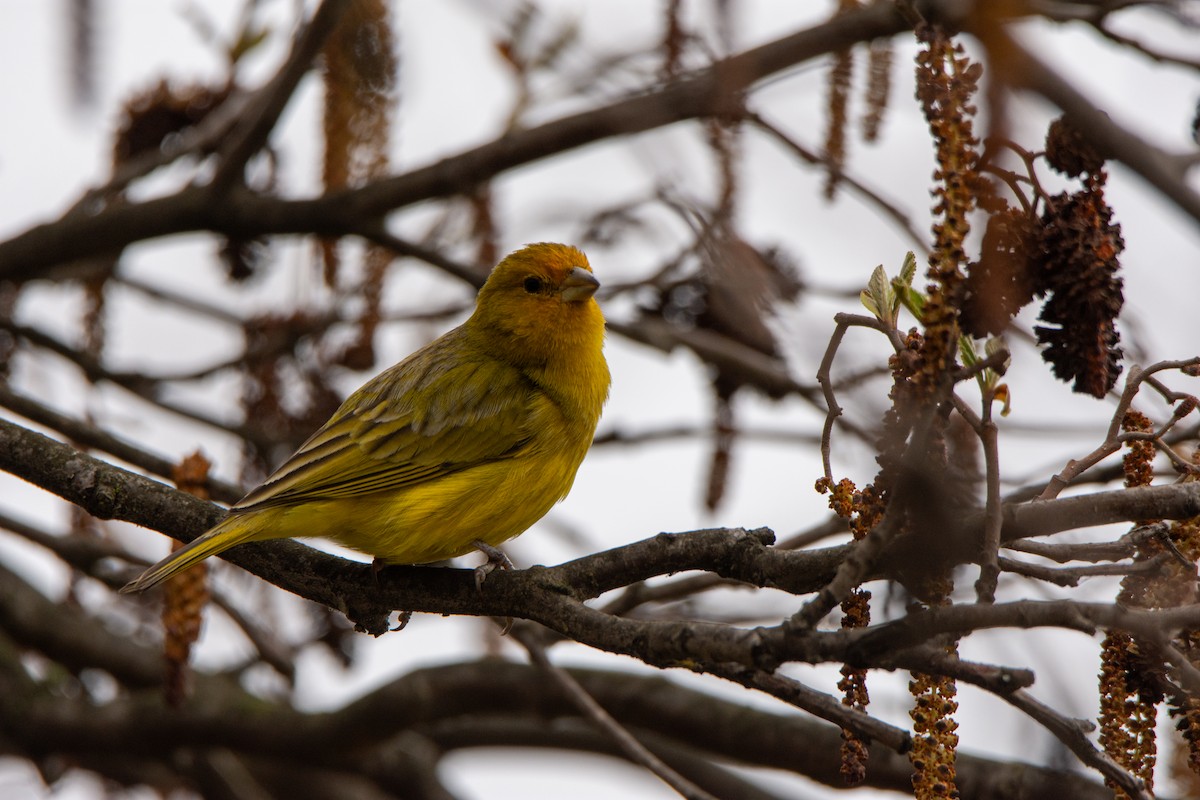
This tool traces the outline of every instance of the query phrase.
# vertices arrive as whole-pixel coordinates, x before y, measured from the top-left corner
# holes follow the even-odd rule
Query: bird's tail
[[[147,569],[143,574],[120,589],[121,593],[140,592],[153,587],[207,558],[253,538],[254,527],[246,524],[245,520],[234,515],[227,518],[216,526]]]

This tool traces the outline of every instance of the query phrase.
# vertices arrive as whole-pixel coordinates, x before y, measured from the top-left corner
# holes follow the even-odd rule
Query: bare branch
[[[1024,691],[1016,691],[999,696],[1038,722],[1070,749],[1083,763],[1094,768],[1111,781],[1125,790],[1131,798],[1142,800],[1154,800],[1140,780],[1131,775],[1107,755],[1096,748],[1085,734],[1092,729],[1091,723],[1067,718],[1059,714]]]
[[[634,134],[694,118],[725,115],[735,108],[731,98],[763,78],[860,41],[893,35],[906,26],[890,3],[878,3],[734,56],[697,73],[637,96],[532,128],[509,133],[498,140],[409,173],[312,199],[290,201],[262,195],[235,184],[187,187],[168,197],[111,206],[91,215],[75,215],[34,227],[0,245],[0,278],[15,280],[37,278],[46,268],[102,252],[116,252],[134,242],[194,230],[209,230],[242,239],[271,234],[343,235],[361,230],[365,220],[381,220],[388,212],[426,200],[458,194],[509,169],[614,136]],[[272,123],[271,114],[264,114],[263,124]]]
[[[524,645],[535,665],[555,682],[582,714],[614,740],[630,760],[645,767],[685,798],[692,800],[716,800],[712,796],[681,776],[646,748],[625,728],[618,723],[568,672],[553,665],[542,645],[521,626],[513,630],[512,635]]]
[[[0,405],[38,424],[56,431],[79,444],[102,451],[159,477],[170,478],[173,462],[143,449],[94,425],[61,414],[13,390],[6,383],[0,383]],[[228,503],[234,503],[244,495],[244,490],[208,475],[205,486],[213,498]]]

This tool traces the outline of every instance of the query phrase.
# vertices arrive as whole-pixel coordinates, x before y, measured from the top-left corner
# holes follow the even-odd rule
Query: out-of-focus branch
[[[615,719],[592,697],[568,671],[557,666],[549,660],[545,648],[538,639],[535,632],[522,625],[513,631],[512,635],[525,647],[536,667],[563,693],[585,718],[589,720],[614,741],[623,754],[634,763],[645,767],[682,796],[690,800],[717,800],[714,796],[702,789],[667,765]]]
[[[105,670],[123,684],[135,689],[159,684],[162,679],[162,666],[160,654],[125,639],[120,639],[85,614],[74,612],[45,598],[18,575],[0,563],[0,629],[13,641],[42,653],[61,664],[77,669],[93,667]]]
[[[608,328],[626,337],[667,352],[681,345],[689,348],[705,361],[719,367],[725,373],[736,375],[740,382],[758,387],[775,397],[794,393],[812,401],[819,396],[815,386],[798,382],[789,375],[784,363],[716,332],[699,328],[685,330],[658,319],[646,317],[634,323],[609,321]]]
[[[874,206],[909,238],[914,248],[925,256],[929,254],[929,236],[918,231],[913,222],[904,211],[855,177],[844,173],[842,168],[833,166],[835,179],[863,197],[866,202]],[[757,113],[751,113],[749,121],[809,165],[829,167],[827,157],[818,154],[801,144],[793,137]]]
[[[162,390],[170,381],[190,378],[229,366],[237,362],[232,362],[182,376],[153,377],[134,372],[112,372],[92,355],[69,345],[40,330],[0,319],[0,329],[7,330],[26,342],[54,353],[75,365],[91,383],[108,382],[157,407],[183,418],[223,431],[232,433],[243,439],[266,447],[274,443],[264,440],[264,432],[251,425],[227,424],[205,413],[183,406],[164,397]]]
[[[12,280],[36,279],[49,267],[102,253],[117,252],[133,242],[194,230],[210,230],[241,239],[270,234],[344,235],[363,230],[366,219],[380,221],[388,212],[426,200],[459,194],[505,171],[611,137],[635,134],[698,117],[720,116],[736,112],[738,94],[767,76],[858,42],[894,35],[908,26],[891,3],[880,2],[723,60],[708,68],[648,92],[529,129],[514,131],[495,141],[421,169],[313,199],[287,200],[260,194],[238,184],[191,186],[169,196],[137,203],[116,204],[89,215],[76,214],[32,228],[0,245],[0,277]]]
[[[350,0],[323,0],[295,39],[291,53],[273,79],[255,94],[254,102],[247,105],[246,111],[221,144],[219,152],[219,163],[212,181],[214,187],[220,188],[242,180],[245,164],[255,153],[260,151],[282,112],[294,94],[300,81],[309,70],[325,41],[350,3]]]
[[[30,398],[13,391],[7,384],[0,383],[0,405],[29,420],[58,432],[81,445],[102,451],[159,477],[170,478],[174,462],[143,449],[94,425],[59,413]],[[241,489],[231,484],[209,476],[206,480],[206,487],[210,495],[219,502],[234,503],[245,494]]]
[[[1146,44],[1140,40],[1133,37],[1124,35],[1112,29],[1107,23],[1106,19],[1102,18],[1097,20],[1091,20],[1093,26],[1101,35],[1115,43],[1134,50],[1155,61],[1161,63],[1179,66],[1200,73],[1200,59],[1191,58],[1167,53]]]

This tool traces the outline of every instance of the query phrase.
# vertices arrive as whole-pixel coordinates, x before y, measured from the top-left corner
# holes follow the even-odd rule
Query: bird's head
[[[574,246],[552,243],[538,243],[529,245],[505,257],[494,269],[478,295],[476,310],[468,324],[484,335],[489,344],[503,348],[512,360],[541,362],[587,349],[598,353],[603,336],[604,319],[593,296],[599,285],[584,254]]]

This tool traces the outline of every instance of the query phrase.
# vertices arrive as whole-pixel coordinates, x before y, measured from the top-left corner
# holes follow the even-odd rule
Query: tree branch
[[[388,212],[434,198],[456,195],[511,169],[605,139],[638,133],[696,118],[725,115],[737,110],[736,95],[763,78],[858,42],[893,35],[907,27],[891,3],[879,2],[724,60],[694,74],[641,94],[529,129],[513,131],[495,141],[408,173],[311,199],[285,200],[260,194],[238,185],[189,186],[170,196],[140,202],[112,205],[90,215],[75,214],[32,228],[0,244],[0,279],[23,280],[38,278],[49,267],[104,252],[116,252],[135,242],[194,230],[210,230],[241,239],[270,234],[310,234],[334,236],[361,231],[365,219],[381,220]]]

